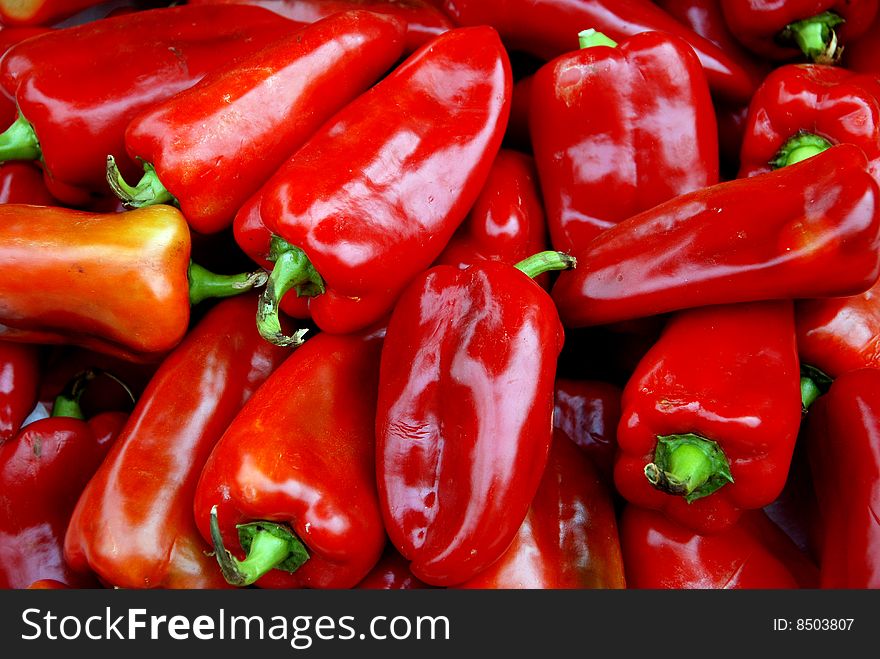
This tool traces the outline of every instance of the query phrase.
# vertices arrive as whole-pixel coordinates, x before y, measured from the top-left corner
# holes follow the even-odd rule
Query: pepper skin
[[[92,196],[110,193],[106,178],[107,154],[125,154],[124,131],[131,120],[142,110],[196,84],[213,68],[255,52],[267,44],[298,29],[300,25],[261,8],[242,6],[177,7],[143,11],[94,21],[31,38],[12,47],[0,61],[0,82],[7,96],[15,98],[26,123],[13,125],[0,139],[0,160],[41,158],[51,194],[69,205],[86,205]],[[126,157],[118,163],[125,177],[135,178],[143,168]],[[101,59],[100,75],[95,75],[96,59]]]
[[[856,295],[872,287],[880,274],[880,215],[877,182],[869,175],[867,159],[858,147],[843,143],[802,162],[759,176],[727,182],[680,196],[618,224],[595,239],[586,249],[576,253],[578,269],[561,273],[551,293],[566,327],[604,324],[698,306],[773,299],[791,299]]]
[[[866,292],[856,296],[807,300],[801,300],[796,303],[796,320],[798,349],[803,362],[819,369],[832,378],[837,377],[848,371],[863,368],[880,368],[880,281]]]
[[[513,265],[534,254],[548,249],[547,231],[534,161],[530,156],[503,148],[498,153],[485,184],[464,222],[452,237],[443,253],[438,258],[435,264],[446,264],[462,268],[482,260],[494,260]]]
[[[526,52],[547,61],[578,48],[578,31],[592,28],[619,42],[642,32],[653,31],[675,35],[687,41],[701,62],[712,91],[730,100],[747,102],[754,90],[755,84],[748,73],[732,58],[714,44],[698,35],[648,0],[492,0],[446,0],[443,6],[447,13],[460,25],[490,25],[496,29],[509,49]]]
[[[29,204],[51,206],[59,204],[49,192],[39,169],[31,163],[23,162],[7,162],[0,165],[0,204]]]
[[[0,31],[0,57],[14,45],[30,37],[49,32],[48,28],[35,27],[15,28],[3,27]],[[14,99],[8,98],[4,95],[0,94],[0,127],[4,127],[8,126],[17,118],[18,112]]]
[[[418,579],[410,572],[408,561],[389,543],[386,547],[385,551],[380,560],[370,572],[356,587],[357,589],[380,590],[400,590],[423,589],[432,587]]]
[[[644,508],[662,510],[670,519],[700,534],[718,533],[733,525],[744,509],[762,508],[777,499],[785,484],[801,419],[800,373],[795,338],[792,302],[780,301],[700,308],[683,312],[672,318],[658,341],[642,360],[624,389],[614,479],[619,493],[630,502]]]
[[[189,0],[189,4],[243,4],[256,5],[270,10],[289,19],[306,24],[314,23],[335,13],[357,9],[393,16],[404,22],[406,26],[405,51],[411,53],[432,39],[454,27],[448,17],[424,0],[245,0]]]
[[[411,561],[411,570],[420,579],[438,587],[459,584],[475,576],[499,558],[516,535],[539,484],[551,442],[551,422],[556,361],[563,343],[563,332],[547,292],[516,267],[485,260],[463,270],[450,266],[436,266],[412,281],[396,305],[389,324],[382,359],[377,417],[377,477],[386,531],[397,549]]]
[[[702,537],[666,519],[662,514],[628,505],[622,515],[620,532],[628,587],[635,589],[782,589],[815,588],[817,584],[817,568],[762,511],[750,511],[734,526],[722,533]]]
[[[72,516],[64,544],[67,561],[78,572],[93,571],[107,584],[124,588],[216,588],[226,586],[213,559],[205,555],[210,549],[199,534],[191,509],[195,488],[208,455],[245,402],[290,352],[265,342],[253,326],[253,296],[225,300],[212,309],[165,360],[148,385],[114,447],[83,492]]]
[[[843,374],[832,385],[829,392],[819,398],[809,410],[806,440],[814,484],[819,506],[820,568],[820,588],[880,588],[880,466],[880,371],[873,369],[861,369]]]
[[[611,483],[615,453],[617,448],[616,432],[621,413],[621,389],[607,382],[565,379],[559,378],[556,383],[554,414],[553,421],[554,427],[560,430],[588,456],[590,460],[606,483]]]
[[[307,258],[306,270],[316,271],[309,307],[312,319],[324,332],[345,333],[361,330],[386,316],[405,285],[437,258],[472,206],[484,184],[501,143],[508,116],[511,87],[510,63],[496,32],[488,27],[453,29],[423,47],[378,84],[343,109],[297,152],[262,189],[260,212],[266,227],[289,244],[286,251]],[[262,299],[266,308],[273,308],[287,288],[279,289],[277,264]],[[394,107],[395,121],[388,122],[388,107]]]
[[[844,45],[859,38],[866,31],[877,14],[878,0],[756,0],[720,0],[721,7],[731,33],[747,48],[763,58],[775,61],[785,61],[801,56],[816,62],[830,64],[837,60]],[[817,19],[828,24],[826,28],[802,29],[798,24],[809,19]],[[822,18],[830,14],[830,23]]]
[[[513,542],[504,554],[489,567],[458,587],[472,589],[575,589],[626,588],[624,568],[611,492],[590,461],[563,432],[556,430],[545,471],[528,513]]]
[[[94,577],[87,573],[76,573],[63,559],[64,534],[77,498],[103,459],[127,418],[122,412],[107,412],[94,417],[87,422],[80,417],[68,416],[55,416],[30,423],[15,440],[0,446],[0,576],[0,588],[24,589],[39,579],[54,579],[76,587],[95,587]],[[65,414],[75,413],[65,407]]]
[[[37,401],[37,394],[40,375],[40,357],[38,348],[34,346],[0,341],[0,446],[16,436],[22,423],[33,409]]]
[[[386,543],[375,485],[375,411],[382,332],[341,336],[321,332],[304,343],[266,381],[237,416],[211,454],[201,476],[194,500],[195,519],[205,540],[212,539],[211,511],[215,506],[222,547],[214,540],[217,557],[231,562],[236,586],[256,581],[257,586],[273,588],[351,588],[361,581],[377,563]],[[277,559],[253,566],[247,560],[240,562],[227,555],[227,549],[242,554],[236,524],[275,521],[291,541],[305,550],[308,559],[292,572],[271,568],[289,557],[285,547]],[[256,549],[259,540],[255,537],[251,546]]]
[[[531,86],[530,129],[553,248],[565,252],[578,251],[604,230],[629,217],[676,196],[718,183],[718,144],[714,108],[700,65],[686,41],[670,35],[653,32],[636,35],[615,46],[590,46],[564,55],[543,66],[535,75]]]
[[[226,296],[242,293],[262,279],[254,276],[214,276],[190,263],[190,233],[180,211],[169,206],[156,206],[122,213],[94,214],[62,208],[6,204],[0,206],[0,339],[37,343],[71,343],[134,361],[156,359],[178,344],[188,327],[191,302],[214,295],[200,285],[218,283]]]
[[[117,194],[132,207],[175,200],[192,228],[200,233],[214,233],[229,227],[237,211],[326,120],[369,87],[396,62],[403,52],[404,24],[395,18],[361,10],[336,14],[275,41],[254,55],[215,69],[198,84],[134,117],[125,132],[125,147],[130,158],[144,161],[145,177],[134,188],[116,179],[116,171],[108,168],[108,179]]]
[[[862,37],[853,43],[848,45],[843,54],[843,65],[849,70],[861,73],[880,73],[880,11],[878,16]]]
[[[740,178],[752,176],[783,166],[793,159],[808,157],[832,144],[849,143],[859,146],[867,155],[870,173],[880,182],[880,80],[874,75],[859,75],[838,67],[810,64],[781,66],[770,73],[753,97],[746,122],[741,158]],[[821,138],[818,145],[813,145],[814,138]]]
[[[81,10],[101,3],[105,0],[0,0],[0,23],[6,26],[36,26],[51,25],[75,14]]]

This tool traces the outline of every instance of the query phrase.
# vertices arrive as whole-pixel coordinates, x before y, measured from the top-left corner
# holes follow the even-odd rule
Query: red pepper
[[[871,174],[880,182],[880,80],[874,75],[862,75],[837,67],[814,64],[782,66],[771,72],[757,91],[750,105],[741,155],[740,177],[746,177],[772,170],[817,154],[833,144],[850,143],[858,146],[866,153]]]
[[[754,82],[738,62],[711,42],[698,35],[648,0],[451,0],[447,0],[443,6],[459,25],[489,24],[497,29],[509,49],[525,52],[547,60],[577,49],[579,31],[592,28],[618,42],[642,32],[653,31],[675,35],[687,41],[701,62],[712,90],[731,100],[747,101],[754,89]]]
[[[848,44],[843,54],[843,65],[850,70],[862,73],[880,73],[880,11],[877,17],[862,37],[853,43]]]
[[[404,26],[398,19],[369,12],[354,11],[336,14],[275,41],[257,53],[214,70],[198,84],[137,115],[125,131],[125,147],[130,158],[144,161],[144,176],[134,188],[123,181],[112,159],[108,158],[108,183],[130,208],[175,201],[194,230],[212,234],[229,226],[238,210],[327,119],[374,83],[402,55]]]
[[[17,44],[7,52],[0,64],[0,83],[8,96],[15,97],[22,115],[0,138],[0,161],[41,159],[52,194],[68,204],[81,205],[90,201],[89,194],[107,194],[106,159],[108,154],[124,154],[124,129],[137,113],[197,83],[211,70],[227,62],[253,53],[272,41],[296,31],[301,26],[260,8],[243,6],[177,7],[150,10],[93,21],[74,27],[53,31]],[[126,157],[118,163],[125,177],[135,177],[142,168]],[[95,73],[95,57],[101,58],[100,74]]]
[[[501,557],[485,570],[459,587],[463,588],[525,589],[625,588],[624,568],[611,493],[588,458],[562,432],[556,430],[544,474],[525,519],[511,545]]]
[[[37,393],[40,376],[40,356],[37,347],[4,341],[0,341],[0,446],[16,436],[22,423],[28,416],[37,402]]]
[[[424,0],[223,0],[189,0],[188,4],[247,4],[263,7],[292,20],[302,23],[312,23],[339,12],[357,9],[393,16],[403,21],[407,27],[405,45],[406,52],[411,53],[428,41],[452,28],[453,24],[446,15]]]
[[[100,4],[105,0],[0,0],[0,23],[6,26],[32,26],[51,25],[71,16],[88,7]]]
[[[844,44],[855,41],[866,31],[877,14],[878,6],[877,0],[750,0],[719,0],[730,31],[742,44],[761,57],[775,61],[785,61],[801,56],[815,62],[829,64],[837,61]]]
[[[381,590],[401,590],[432,588],[415,577],[409,569],[408,561],[389,543],[379,561],[369,573],[356,587],[360,589]]]
[[[553,422],[555,427],[561,431],[585,453],[606,483],[611,483],[615,453],[617,448],[616,433],[621,414],[621,391],[617,386],[605,382],[567,379],[557,379]]]
[[[39,169],[29,162],[10,162],[0,165],[0,204],[28,204],[52,206],[58,203],[49,192]]]
[[[199,476],[211,450],[249,397],[289,353],[264,341],[253,326],[253,296],[222,301],[208,313],[156,372],[109,455],[86,487],[72,515],[65,542],[65,555],[72,568],[80,572],[93,571],[105,583],[124,588],[216,588],[226,585],[212,559],[205,555],[210,548],[201,538],[192,513],[192,502]]]
[[[412,572],[420,579],[433,585],[454,585],[469,580],[499,558],[516,535],[539,484],[550,446],[554,375],[564,336],[548,294],[515,266],[485,260],[463,270],[450,266],[436,266],[415,279],[401,296],[390,319],[382,360],[377,418],[377,473],[383,515],[390,540],[411,563]],[[531,258],[520,265],[528,274],[571,266],[560,254],[552,253],[533,270]]]
[[[687,43],[676,36],[654,32],[636,35],[618,45],[601,39],[602,35],[586,36],[583,48],[553,60],[538,71],[531,86],[530,129],[554,249],[567,252],[580,250],[602,231],[635,214],[681,194],[718,183],[717,128],[711,98],[699,63]]]
[[[38,27],[16,28],[3,27],[0,31],[0,56],[5,53],[14,45],[26,39],[49,31],[49,29]],[[17,118],[18,112],[14,99],[8,98],[4,95],[0,93],[0,126],[8,126]]]
[[[624,389],[614,477],[619,493],[634,505],[664,511],[671,519],[698,533],[714,533],[730,527],[744,509],[763,508],[778,497],[785,484],[802,414],[799,367],[791,302],[781,301],[700,308],[683,312],[671,318],[662,336],[641,362]]]
[[[262,189],[260,212],[263,222],[281,240],[273,241],[272,253],[276,264],[262,300],[258,323],[268,340],[285,341],[277,329],[277,303],[290,288],[311,297],[309,307],[313,321],[326,332],[345,333],[362,329],[386,316],[405,285],[436,259],[468,212],[485,181],[500,144],[508,116],[511,81],[510,63],[498,36],[490,27],[450,30],[419,50],[386,78],[341,111],[302,147]],[[388,107],[394,107],[395,121],[388,123]]]
[[[214,543],[216,555],[228,582],[241,586],[256,582],[258,586],[274,588],[351,588],[361,581],[379,560],[386,542],[376,490],[375,471],[375,416],[381,332],[338,336],[321,332],[298,348],[257,391],[228,428],[210,456],[200,478],[194,501],[195,518],[203,537]],[[226,549],[249,555],[240,561]]]
[[[89,587],[95,583],[91,574],[78,574],[64,562],[63,541],[68,522],[77,498],[103,459],[126,419],[126,414],[119,412],[107,412],[84,421],[77,400],[83,381],[79,380],[56,400],[52,417],[33,422],[24,428],[16,439],[0,446],[0,588],[26,588],[38,579],[55,579],[74,586]]]
[[[26,588],[31,589],[60,590],[73,588],[71,586],[60,581],[52,579],[39,579],[31,584]]]
[[[749,511],[736,525],[719,534],[701,536],[668,520],[662,514],[627,505],[621,520],[621,539],[628,586],[635,589],[782,589],[815,588],[817,583],[817,568],[762,511]]]
[[[573,327],[614,322],[697,306],[761,300],[856,295],[872,287],[880,274],[880,213],[877,183],[869,174],[867,158],[857,146],[839,144],[810,159],[761,176],[724,183],[680,196],[626,220],[597,237],[587,248],[575,253],[580,266],[575,270],[561,273],[552,292],[563,323]]]
[[[830,377],[836,377],[848,371],[863,368],[880,368],[880,281],[870,289],[857,296],[797,301],[796,309],[798,349],[803,362],[819,369]]]
[[[748,73],[755,87],[759,86],[770,66],[745,49],[733,36],[727,26],[718,0],[655,0],[656,3],[671,15],[698,34],[718,46],[744,70]],[[735,178],[743,136],[743,126],[748,108],[748,99],[733,101],[717,98],[715,102],[718,125],[719,147],[722,158],[722,167],[731,166],[731,178]]]
[[[534,161],[530,156],[502,148],[496,157],[483,188],[464,222],[452,237],[436,263],[456,266],[460,268],[484,260],[494,260],[513,265],[532,255],[548,248],[547,231]]]
[[[810,409],[807,425],[806,441],[819,508],[821,588],[880,588],[880,466],[880,371],[873,369],[861,369],[842,374],[831,386],[829,392],[818,399]]]
[[[153,360],[178,344],[187,329],[191,305],[207,298],[241,294],[265,279],[264,274],[216,275],[190,262],[190,235],[180,211],[168,206],[155,206],[118,214],[93,214],[63,208],[0,204],[0,289],[4,294],[0,315],[0,339],[41,343],[72,343],[132,360]]]

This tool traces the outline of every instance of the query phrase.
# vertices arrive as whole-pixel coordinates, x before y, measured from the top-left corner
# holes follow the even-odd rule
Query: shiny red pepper
[[[463,267],[484,260],[494,260],[513,265],[532,255],[548,249],[548,236],[535,165],[532,157],[503,148],[498,153],[482,190],[464,222],[452,237],[436,263]]]
[[[393,16],[403,21],[407,27],[406,31],[405,48],[406,52],[412,52],[438,35],[452,28],[453,24],[447,16],[424,0],[224,0],[189,0],[188,4],[245,4],[261,6],[292,20],[302,23],[312,23],[327,17],[335,13],[357,9]]]
[[[525,519],[511,545],[501,557],[485,570],[463,584],[460,588],[503,589],[596,589],[605,588],[624,589],[626,585],[615,513],[610,490],[589,460],[563,432],[556,430],[544,474]]]
[[[733,525],[743,510],[765,507],[780,495],[786,480],[802,414],[799,364],[796,348],[792,302],[781,301],[699,308],[674,315],[655,346],[645,355],[624,390],[614,477],[619,493],[634,505],[664,511],[672,520],[698,533],[716,533]]]
[[[382,331],[369,334],[334,335],[321,332],[301,345],[258,390],[234,420],[213,451],[200,477],[194,501],[195,519],[204,538],[212,541],[226,580],[238,587],[256,582],[258,586],[274,588],[351,588],[361,581],[379,560],[386,542],[376,490],[375,473],[375,414]],[[248,556],[240,561],[228,550]]]
[[[578,31],[594,28],[617,42],[642,32],[652,31],[669,33],[687,41],[699,59],[712,89],[723,97],[746,102],[755,88],[749,73],[715,44],[698,35],[648,0],[459,0],[447,0],[443,6],[459,25],[473,25],[486,24],[495,27],[509,48],[529,53],[548,60],[578,48]]]
[[[14,45],[26,39],[49,31],[48,28],[35,27],[15,28],[3,27],[0,31],[0,57]],[[18,112],[14,99],[6,96],[0,93],[0,127],[4,127],[8,126],[17,118]]]
[[[294,32],[302,26],[261,8],[242,6],[182,6],[150,10],[94,21],[31,38],[11,48],[0,62],[0,83],[7,95],[16,99],[22,115],[0,138],[0,161],[41,159],[52,194],[66,203],[80,206],[90,201],[90,195],[110,193],[106,178],[107,154],[124,154],[124,131],[131,119],[144,109],[194,85],[211,70],[234,59],[251,54],[276,39]],[[118,162],[124,176],[135,178],[142,168],[126,157]],[[95,74],[95,57],[101,60],[100,75]]]
[[[78,382],[56,399],[52,417],[33,422],[24,428],[16,439],[0,446],[0,588],[26,588],[38,579],[55,579],[74,586],[90,587],[95,585],[94,577],[88,573],[78,573],[65,562],[63,555],[64,535],[77,498],[103,459],[126,419],[126,414],[119,412],[102,413],[87,421],[83,419],[77,400],[82,382]]]
[[[798,349],[803,362],[819,369],[829,376],[836,377],[848,371],[863,368],[880,368],[880,281],[866,292],[856,296],[797,301],[796,306],[796,318]]]
[[[587,455],[601,477],[608,483],[612,482],[613,463],[617,445],[616,435],[621,413],[621,390],[615,385],[599,381],[575,380],[559,378],[556,383],[555,401],[553,422],[555,428],[559,429]]]
[[[585,249],[576,253],[578,269],[560,273],[552,293],[564,325],[573,327],[614,322],[697,306],[774,299],[856,295],[872,287],[880,274],[880,194],[863,151],[846,143],[794,165],[764,175],[732,181],[683,195],[628,219],[600,235]]]
[[[751,511],[742,517],[738,523],[724,532],[703,537],[666,519],[662,514],[627,505],[621,520],[621,537],[628,587],[636,589],[782,589],[815,588],[817,584],[817,568],[762,511]]]
[[[277,303],[291,287],[310,297],[309,309],[314,322],[325,331],[344,333],[359,330],[387,316],[404,286],[436,259],[467,214],[484,183],[501,142],[509,111],[511,76],[509,60],[495,31],[488,27],[451,29],[422,48],[382,81],[347,106],[310,139],[261,190],[260,214],[264,223],[280,240],[273,240],[272,256],[276,263],[261,303],[259,325],[268,340],[285,341],[276,328]],[[395,121],[388,123],[388,107],[394,107]]]
[[[70,566],[80,572],[93,571],[107,584],[124,588],[214,588],[226,586],[213,559],[205,555],[211,547],[202,540],[193,517],[192,502],[199,476],[212,449],[245,402],[290,352],[265,342],[253,326],[253,296],[222,301],[208,313],[167,358],[151,380],[114,447],[83,492],[71,519],[65,542],[65,555]]]
[[[878,0],[747,0],[719,0],[730,31],[742,44],[761,57],[775,61],[785,61],[801,56],[815,62],[828,64],[836,62],[844,45],[859,38],[866,31],[877,14]]]
[[[40,378],[40,355],[37,347],[28,345],[0,341],[0,446],[16,436],[22,423],[29,415],[37,402],[38,383]]]
[[[120,198],[130,207],[176,202],[194,231],[213,234],[229,226],[238,210],[327,119],[370,86],[396,62],[403,52],[404,24],[393,17],[362,11],[338,13],[274,42],[252,55],[216,69],[196,85],[136,116],[124,131],[127,155],[144,163],[144,176],[134,188],[123,181],[112,160],[108,159],[108,182]]]
[[[211,297],[237,295],[266,280],[264,274],[216,275],[190,262],[190,232],[179,210],[168,206],[155,206],[122,213],[96,214],[62,208],[4,204],[0,206],[0,290],[4,291],[0,312],[0,338],[35,343],[72,343],[132,360],[156,359],[177,345],[186,331],[190,317],[190,305]]]
[[[833,144],[850,143],[859,146],[867,155],[871,174],[880,182],[880,79],[875,75],[856,74],[843,68],[814,64],[781,66],[770,73],[753,97],[747,118],[741,156],[740,177],[746,177],[772,170],[817,154]]]
[[[807,446],[819,508],[820,566],[822,588],[880,588],[880,371],[873,369],[860,369],[843,374],[832,384],[829,392],[819,398],[810,409],[807,424]]]
[[[37,167],[30,163],[24,162],[8,162],[0,165],[0,203],[7,204],[30,204],[51,206],[59,204],[51,195],[44,181],[43,175]]]
[[[517,267],[485,260],[463,270],[450,266],[436,266],[414,280],[401,296],[391,317],[382,356],[377,422],[377,477],[386,529],[393,544],[410,561],[413,574],[431,585],[450,586],[469,580],[499,558],[516,535],[539,484],[550,446],[554,376],[564,336],[548,294]],[[553,268],[570,266],[559,254],[550,253]],[[547,268],[531,269],[532,260],[521,266],[531,275]]]
[[[629,217],[676,196],[717,183],[719,163],[715,115],[705,77],[692,50],[684,40],[671,35],[653,32],[636,35],[617,45],[585,42],[582,49],[563,55],[538,70],[531,85],[530,130],[554,249],[569,252],[581,249],[604,230]]]
[[[759,85],[769,68],[768,63],[762,61],[743,47],[733,36],[727,26],[718,0],[655,0],[655,3],[695,32],[718,46],[744,70],[748,73],[755,87]],[[735,178],[743,136],[743,127],[748,107],[748,99],[733,101],[718,98],[715,102],[718,125],[719,149],[722,159],[722,169],[725,174],[730,170],[730,178]]]
[[[88,7],[100,4],[106,0],[0,0],[0,23],[7,26],[34,26],[51,25],[71,16]]]
[[[408,561],[389,543],[379,561],[370,572],[355,588],[361,589],[378,590],[404,590],[432,588],[415,577],[410,570]]]

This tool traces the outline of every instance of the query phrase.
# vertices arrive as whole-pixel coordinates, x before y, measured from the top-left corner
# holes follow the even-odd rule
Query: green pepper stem
[[[829,376],[819,369],[806,364],[801,364],[800,385],[802,405],[802,412],[806,414],[810,406],[822,395],[827,392],[831,385],[833,380]]]
[[[583,49],[598,46],[618,47],[618,43],[603,33],[591,28],[578,32],[579,44],[580,48]]]
[[[193,306],[207,299],[231,297],[259,287],[266,283],[268,276],[264,271],[260,270],[250,273],[242,273],[230,275],[223,275],[214,273],[199,265],[191,262],[188,271],[190,301]]]
[[[819,64],[834,64],[839,61],[843,49],[839,44],[835,27],[845,22],[843,18],[837,14],[829,11],[810,18],[791,23],[784,28],[780,35],[781,41],[795,44],[810,61]]]
[[[279,313],[280,300],[291,290],[295,289],[298,296],[316,296],[325,292],[323,279],[300,248],[294,247],[278,236],[273,236],[270,245],[270,253],[268,259],[275,264],[260,299],[257,314],[257,326],[261,336],[271,343],[281,346],[300,346],[307,329],[302,329],[289,336],[284,335],[280,324]]]
[[[275,523],[262,521],[238,526],[240,540],[247,554],[244,560],[238,560],[225,548],[219,524],[216,504],[210,511],[210,530],[216,556],[223,575],[227,582],[235,586],[249,586],[273,569],[281,569],[292,573],[308,560],[309,556],[301,541],[286,527]]]
[[[832,144],[821,136],[802,130],[786,141],[777,153],[776,157],[768,163],[773,169],[777,169],[800,162],[831,148]]]
[[[39,160],[42,155],[41,149],[33,127],[19,111],[17,119],[0,136],[0,162],[17,160],[32,161]]]
[[[560,252],[550,250],[537,253],[517,263],[515,267],[523,272],[532,279],[541,274],[552,271],[556,271],[570,269],[574,269],[578,263],[573,256]]]
[[[63,391],[55,398],[51,415],[53,417],[67,417],[81,419],[85,419],[81,406],[81,399],[89,383],[99,376],[106,376],[122,387],[132,402],[136,402],[135,396],[125,382],[106,370],[95,368],[91,368],[77,374],[65,387]]]
[[[130,186],[124,179],[112,155],[108,155],[106,163],[106,179],[112,191],[123,203],[127,208],[138,208],[161,204],[170,204],[179,205],[176,199],[162,184],[153,165],[147,162],[143,162],[144,174],[138,183],[134,186]]]
[[[647,465],[644,469],[645,476],[654,487],[668,494],[684,496],[688,503],[711,494],[728,482],[733,482],[727,458],[717,443],[694,434],[689,433],[680,435],[659,436],[655,452],[654,462]]]

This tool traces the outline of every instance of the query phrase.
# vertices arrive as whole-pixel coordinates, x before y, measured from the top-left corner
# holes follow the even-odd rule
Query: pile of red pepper
[[[202,0],[169,7],[154,0],[0,0],[0,369],[0,587],[267,588],[880,588],[880,7],[875,0]]]

